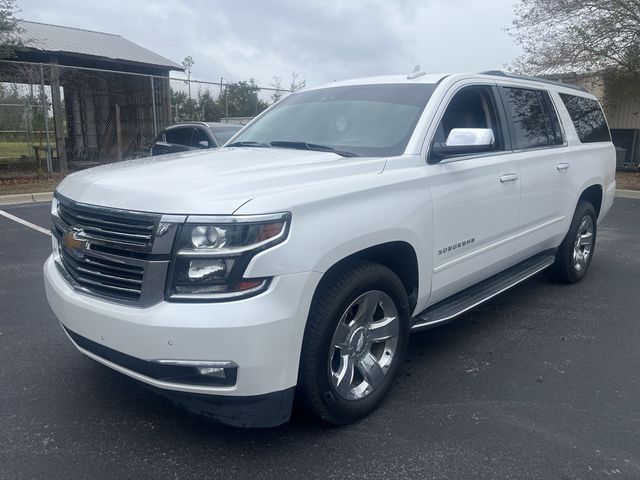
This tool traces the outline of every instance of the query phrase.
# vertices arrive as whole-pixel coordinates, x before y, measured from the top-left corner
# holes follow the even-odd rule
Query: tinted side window
[[[577,132],[579,138],[582,143],[603,142],[610,141],[611,137],[604,115],[597,101],[589,98],[565,94],[559,94],[566,107]]]
[[[191,138],[193,130],[191,127],[184,127],[178,128],[168,129],[165,133],[167,143],[189,146],[191,145]]]
[[[433,153],[433,145],[439,143],[444,144],[452,129],[457,128],[471,128],[492,129],[496,140],[490,151],[497,151],[504,150],[504,144],[502,132],[500,127],[492,89],[486,86],[470,86],[462,89],[455,94],[449,103],[434,136],[430,159],[436,161],[442,160]]]
[[[545,112],[545,117],[548,123],[549,137],[549,145],[562,145],[564,142],[562,131],[558,117],[552,101],[548,92],[544,91],[538,93],[543,105]]]
[[[507,113],[511,128],[513,145],[515,149],[526,149],[543,147],[556,143],[551,143],[550,133],[551,122],[543,107],[539,93],[534,90],[508,87],[502,87]]]
[[[216,138],[220,145],[224,145],[227,141],[231,139],[231,137],[237,133],[240,127],[227,128],[226,126],[221,128],[216,128],[213,132]]]
[[[203,129],[199,128],[195,128],[194,131],[192,142],[192,146],[196,147],[200,147],[199,142],[205,141],[207,142],[209,147],[213,147],[212,143],[206,132]]]

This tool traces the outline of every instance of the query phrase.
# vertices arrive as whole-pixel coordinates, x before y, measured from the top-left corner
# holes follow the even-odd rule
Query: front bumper
[[[66,329],[90,341],[129,356],[148,362],[161,360],[198,361],[231,361],[238,365],[236,384],[232,386],[214,386],[171,382],[144,375],[100,356],[74,343],[82,353],[99,362],[153,387],[169,391],[196,394],[244,397],[258,396],[287,390],[296,385],[300,351],[306,318],[313,293],[322,275],[316,272],[307,272],[275,277],[268,290],[255,297],[226,303],[180,303],[162,302],[147,308],[128,307],[78,293],[69,286],[57,270],[52,257],[43,265],[47,298],[55,314]]]

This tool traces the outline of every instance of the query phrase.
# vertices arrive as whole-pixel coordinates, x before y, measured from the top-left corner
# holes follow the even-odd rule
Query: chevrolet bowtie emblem
[[[80,259],[84,258],[84,254],[88,245],[88,241],[86,237],[85,232],[81,229],[74,228],[74,229],[65,232],[62,237],[61,242],[64,249],[75,258]]]

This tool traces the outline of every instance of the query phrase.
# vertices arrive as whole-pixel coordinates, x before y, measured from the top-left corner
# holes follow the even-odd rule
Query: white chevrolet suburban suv
[[[612,206],[615,189],[615,155],[606,120],[596,99],[584,91],[565,85],[493,71],[477,74],[388,76],[340,82],[295,93],[268,109],[217,151],[187,152],[108,165],[72,174],[58,186],[52,206],[53,253],[43,266],[48,300],[69,339],[83,354],[172,398],[177,403],[228,424],[243,426],[274,426],[288,421],[294,400],[325,421],[338,425],[355,421],[379,405],[391,387],[403,361],[410,332],[442,324],[544,269],[557,281],[574,284],[583,278],[593,257],[598,224]]]

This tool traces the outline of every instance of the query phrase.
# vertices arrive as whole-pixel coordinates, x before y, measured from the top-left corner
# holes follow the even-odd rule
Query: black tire
[[[302,348],[298,384],[298,399],[306,410],[322,420],[335,425],[343,425],[351,423],[363,417],[380,405],[392,386],[405,356],[409,334],[409,302],[402,282],[390,269],[377,263],[357,260],[351,261],[340,267],[321,282],[314,296],[307,323]],[[400,323],[397,345],[381,385],[362,398],[348,401],[339,394],[332,382],[330,374],[332,341],[338,325],[349,307],[361,296],[373,291],[380,291],[389,296],[395,305]]]
[[[584,278],[592,259],[595,250],[597,231],[597,216],[594,207],[590,202],[580,200],[577,206],[568,233],[557,251],[554,264],[548,270],[548,276],[553,280],[560,283],[569,284],[577,283]],[[585,263],[578,268],[574,258],[574,249],[577,239],[579,229],[585,217],[590,217],[593,231],[591,249]]]

